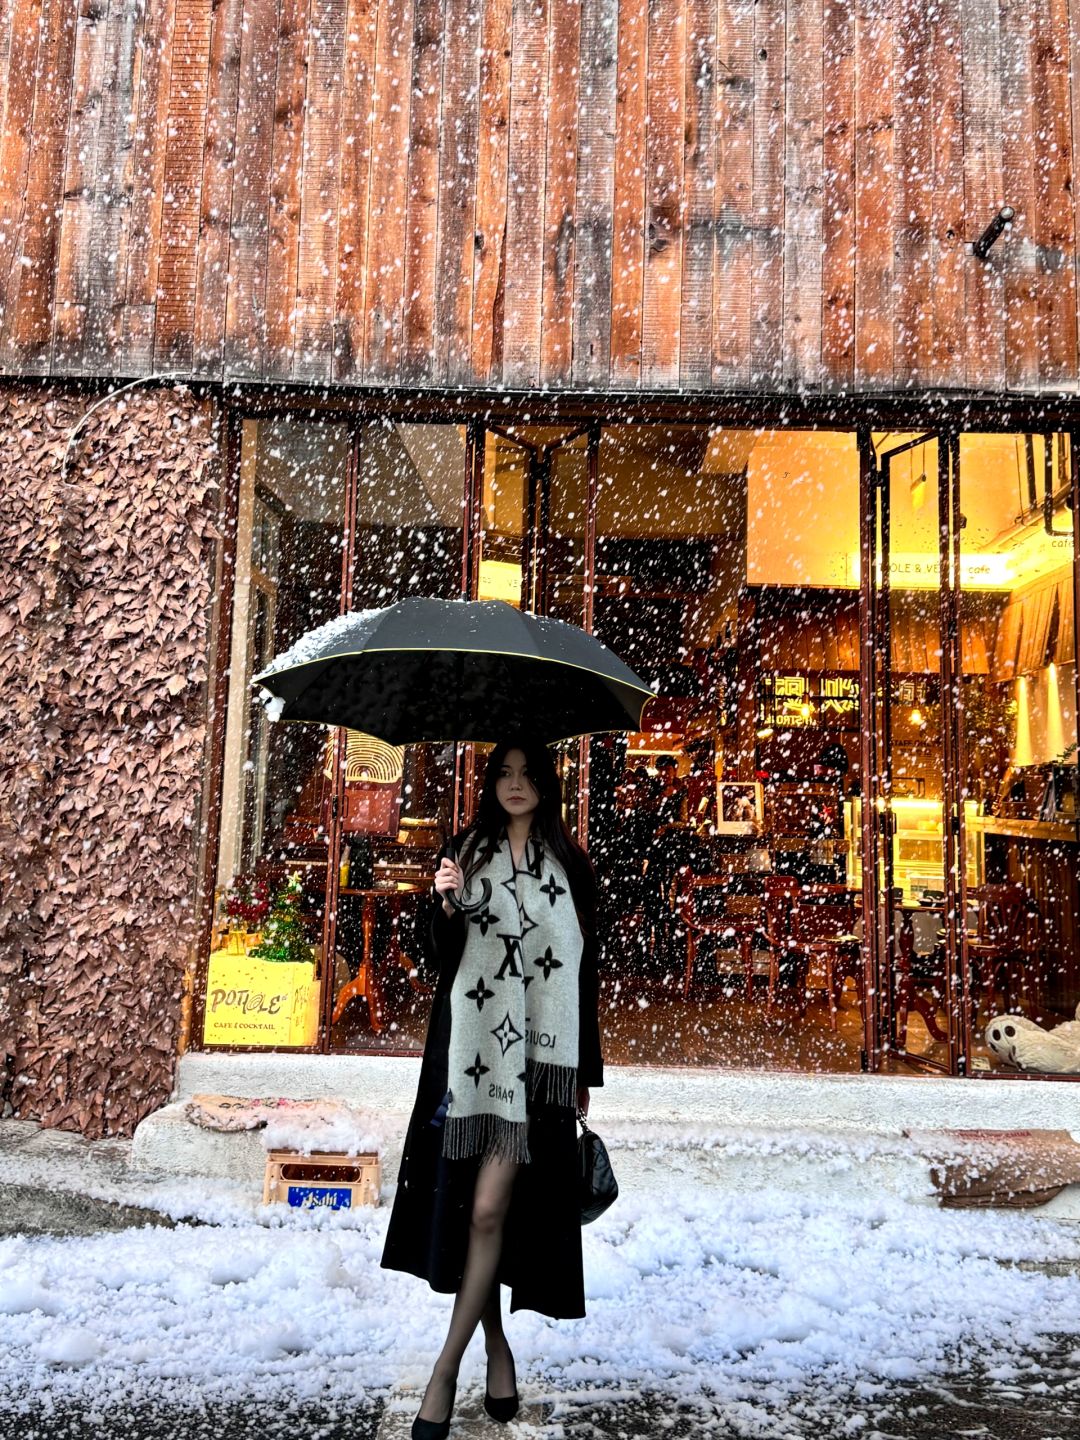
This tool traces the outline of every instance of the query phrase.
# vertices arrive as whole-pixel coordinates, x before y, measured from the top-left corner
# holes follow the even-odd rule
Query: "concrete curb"
[[[904,1137],[904,1131],[1066,1129],[1080,1133],[1080,1087],[1004,1080],[975,1081],[925,1076],[808,1075],[766,1071],[723,1071],[622,1067],[609,1070],[607,1087],[594,1093],[592,1119],[609,1147],[623,1196],[654,1194],[658,1180],[690,1189],[698,1186],[738,1194],[773,1188],[818,1196],[854,1197],[876,1192],[916,1203],[935,1204],[928,1152]],[[420,1065],[410,1057],[196,1054],[181,1058],[175,1100],[142,1122],[132,1142],[131,1163],[135,1171],[213,1176],[261,1186],[266,1154],[260,1131],[226,1133],[202,1130],[185,1119],[185,1103],[195,1092],[337,1100],[355,1107],[366,1126],[379,1137],[385,1195],[392,1192]],[[1080,1219],[1080,1186],[1071,1186],[1038,1213],[1060,1219]]]

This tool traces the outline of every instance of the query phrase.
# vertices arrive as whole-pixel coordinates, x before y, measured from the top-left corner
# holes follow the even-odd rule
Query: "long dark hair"
[[[595,933],[596,884],[592,863],[563,818],[561,785],[552,752],[545,744],[525,736],[509,736],[498,742],[488,757],[475,819],[461,848],[461,863],[467,885],[472,876],[490,862],[506,829],[508,816],[497,798],[496,785],[507,756],[515,748],[525,755],[527,776],[539,796],[537,807],[532,816],[532,836],[539,838],[545,850],[557,860],[568,878],[583,933],[590,936]]]

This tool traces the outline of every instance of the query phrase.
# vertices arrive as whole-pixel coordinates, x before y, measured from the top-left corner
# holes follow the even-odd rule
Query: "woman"
[[[590,1087],[604,1083],[597,1012],[596,891],[591,864],[562,819],[560,785],[550,750],[527,740],[506,740],[489,757],[475,824],[440,855],[434,881],[435,903],[420,916],[426,962],[437,978],[416,1103],[408,1130],[382,1264],[425,1278],[434,1290],[456,1295],[447,1335],[412,1428],[413,1440],[442,1440],[449,1432],[460,1360],[479,1322],[484,1328],[487,1354],[486,1409],[495,1420],[509,1421],[519,1408],[514,1362],[502,1325],[500,1284],[511,1286],[511,1310],[527,1307],[557,1319],[585,1315],[577,1186],[575,1104],[587,1112]],[[450,896],[460,897],[468,909],[455,909]]]

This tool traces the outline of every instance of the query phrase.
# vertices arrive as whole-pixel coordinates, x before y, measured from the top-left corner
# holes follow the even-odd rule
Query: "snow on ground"
[[[527,1398],[652,1390],[701,1407],[701,1433],[774,1434],[777,1413],[791,1436],[821,1434],[832,1394],[874,1396],[889,1384],[982,1367],[1004,1382],[1021,1371],[1052,1335],[1080,1338],[1080,1229],[1029,1214],[941,1211],[873,1197],[842,1203],[779,1192],[737,1197],[713,1191],[669,1195],[659,1167],[654,1197],[623,1199],[584,1234],[588,1319],[557,1323],[520,1311],[507,1323]],[[445,1327],[449,1303],[415,1279],[378,1268],[389,1208],[334,1215],[242,1204],[235,1193],[208,1187],[193,1207],[212,1223],[132,1230],[80,1239],[0,1240],[0,1412],[30,1392],[97,1406],[151,1402],[157,1406],[317,1401],[344,1407],[384,1398],[393,1387],[422,1385]],[[1021,1260],[1077,1262],[1077,1272],[1056,1275],[1012,1267]],[[482,1351],[475,1341],[462,1374],[463,1385],[482,1385]]]

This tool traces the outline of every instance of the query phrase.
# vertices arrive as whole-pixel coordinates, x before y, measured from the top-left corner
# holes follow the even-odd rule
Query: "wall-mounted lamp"
[[[925,723],[923,714],[917,706],[911,710],[909,717],[910,723],[915,727],[921,729]]]
[[[997,214],[972,246],[972,254],[980,260],[985,261],[991,248],[1014,218],[1015,212],[1013,207],[1006,205],[1001,207]]]

